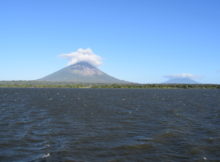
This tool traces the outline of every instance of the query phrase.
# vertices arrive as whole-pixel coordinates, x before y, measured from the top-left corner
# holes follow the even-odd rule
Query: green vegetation
[[[0,81],[0,88],[170,88],[182,88],[186,89],[193,88],[211,88],[218,89],[220,88],[220,84],[87,84],[83,83],[81,84],[77,83],[63,82],[54,82],[36,81]]]

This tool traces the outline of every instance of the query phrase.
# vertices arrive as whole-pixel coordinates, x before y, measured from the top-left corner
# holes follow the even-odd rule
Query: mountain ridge
[[[165,82],[163,83],[165,84],[197,84],[199,83],[189,78],[174,78],[169,80]]]
[[[125,84],[130,83],[113,77],[103,72],[94,66],[87,62],[78,62],[78,63],[70,65],[53,73],[46,76],[40,79],[37,80],[39,81],[43,81],[60,82],[64,82],[83,83],[97,83],[112,84],[116,83],[117,84]]]

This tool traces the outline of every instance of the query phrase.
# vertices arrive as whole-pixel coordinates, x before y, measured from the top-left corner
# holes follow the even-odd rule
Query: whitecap
[[[48,154],[44,154],[42,157],[42,158],[46,158],[50,156],[50,153],[46,153]]]

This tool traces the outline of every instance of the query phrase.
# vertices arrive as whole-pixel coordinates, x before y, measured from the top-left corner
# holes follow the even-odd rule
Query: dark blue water
[[[220,161],[220,90],[202,89],[170,89],[166,90],[162,89],[0,89],[0,161],[63,161],[141,161]]]

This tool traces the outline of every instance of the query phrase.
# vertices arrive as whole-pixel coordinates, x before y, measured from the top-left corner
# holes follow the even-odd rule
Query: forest
[[[0,88],[182,88],[186,89],[193,88],[211,88],[218,89],[220,88],[220,84],[100,84],[91,84],[81,83],[61,82],[54,82],[36,81],[0,81]]]

